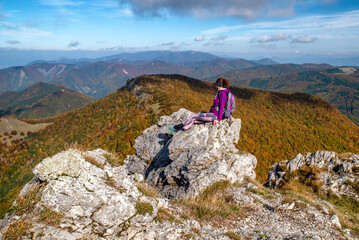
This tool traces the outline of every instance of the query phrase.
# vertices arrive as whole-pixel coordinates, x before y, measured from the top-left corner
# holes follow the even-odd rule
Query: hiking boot
[[[168,130],[168,134],[170,135],[174,135],[176,133],[176,129],[173,127],[175,126],[167,125],[166,126]]]
[[[174,126],[175,132],[178,132],[179,130],[183,130],[183,126],[185,126],[181,123],[179,124],[178,124]]]

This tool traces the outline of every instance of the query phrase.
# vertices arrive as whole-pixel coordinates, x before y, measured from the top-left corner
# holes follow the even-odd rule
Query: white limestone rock
[[[235,145],[239,139],[239,134],[241,126],[241,119],[235,119],[223,120],[214,127],[211,122],[203,124],[196,124],[190,129],[186,131],[179,131],[172,137],[165,135],[168,131],[165,124],[169,124],[173,125],[178,124],[194,113],[185,109],[181,109],[170,116],[164,116],[159,119],[158,124],[146,129],[135,141],[135,148],[136,154],[128,158],[127,165],[130,172],[144,173],[147,183],[159,188],[162,195],[171,198],[185,197],[195,196],[199,194],[207,187],[221,180],[228,180],[232,183],[237,181],[241,182],[246,177],[253,179],[255,178],[255,169],[257,162],[256,158],[250,154],[240,154]]]

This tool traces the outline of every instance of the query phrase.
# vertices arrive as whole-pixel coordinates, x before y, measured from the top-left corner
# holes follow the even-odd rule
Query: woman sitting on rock
[[[180,130],[187,130],[191,128],[193,124],[198,123],[213,122],[214,126],[225,117],[228,118],[232,112],[232,106],[233,102],[231,99],[231,105],[227,111],[230,111],[226,114],[224,114],[227,101],[227,97],[230,91],[228,88],[229,86],[228,80],[222,78],[218,78],[215,84],[217,88],[217,93],[214,99],[212,107],[210,109],[209,113],[202,112],[197,114],[194,114],[180,124],[173,126],[166,125],[169,130],[169,134],[173,134]]]

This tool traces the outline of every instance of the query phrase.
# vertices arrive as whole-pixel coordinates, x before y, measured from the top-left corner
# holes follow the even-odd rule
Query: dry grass
[[[21,215],[30,211],[34,208],[36,204],[40,201],[41,197],[41,192],[46,183],[42,183],[40,184],[35,186],[27,192],[27,194],[23,196],[19,196],[16,200],[16,203],[10,208],[9,213],[13,213],[14,211],[17,215]]]
[[[335,154],[338,155],[336,156],[343,160],[348,159],[352,156],[357,154],[349,152],[348,152],[344,153],[339,153]]]
[[[157,214],[157,216],[153,219],[160,222],[162,222],[160,223],[167,221],[165,222],[170,222],[181,223],[181,221],[180,221],[173,215],[169,212],[163,208],[159,208]]]
[[[126,191],[126,189],[118,187],[115,181],[111,176],[110,178],[107,174],[106,183],[106,184],[110,186],[111,187],[115,188],[117,190],[121,193],[127,192]]]
[[[158,198],[159,194],[157,190],[150,186],[144,183],[140,183],[136,185],[138,190],[144,195],[150,197],[154,198]]]
[[[10,144],[11,143],[10,139],[15,140],[19,140],[24,138],[26,136],[16,133],[25,132],[36,132],[47,127],[51,123],[31,124],[27,123],[14,118],[4,118],[0,119],[0,134],[3,134],[4,136],[8,136],[8,139],[2,139],[4,143]]]
[[[84,155],[84,157],[83,155],[84,159],[93,165],[94,165],[99,168],[104,169],[104,164],[101,163],[96,160],[96,158],[90,156]]]
[[[240,207],[234,202],[233,195],[227,193],[226,190],[227,188],[233,186],[227,181],[220,181],[211,186],[206,188],[204,192],[200,195],[194,198],[188,199],[183,199],[177,202],[182,205],[186,207],[188,211],[184,218],[194,217],[198,219],[204,220],[225,219],[235,215],[240,211]]]
[[[14,222],[9,226],[7,230],[4,234],[4,236],[3,234],[4,240],[16,240],[20,239],[27,234],[32,224],[32,220],[30,219],[24,219],[24,218],[19,221]]]
[[[233,232],[230,231],[228,232],[224,235],[230,238],[230,239],[237,240],[241,240],[240,236]]]
[[[245,179],[244,184],[247,183],[251,183],[253,184],[258,188],[254,189],[248,189],[248,191],[258,195],[264,196],[263,197],[271,199],[276,198],[276,197],[272,195],[274,192],[274,191],[265,187],[264,186],[264,185],[257,180],[255,178],[254,180],[250,179]]]
[[[284,179],[282,188],[290,190],[291,189],[296,192],[300,192],[300,188],[303,188],[303,185],[306,186],[305,191],[309,192],[318,193],[320,192],[323,185],[323,183],[320,178],[320,173],[326,170],[322,169],[321,169],[315,166],[313,166],[309,167],[305,165],[303,166],[297,170],[292,172],[287,171],[285,175],[285,179]],[[300,183],[299,185],[296,183]]]
[[[123,166],[124,164],[124,159],[121,159],[120,157],[117,153],[113,152],[109,153],[103,155],[107,160],[110,164],[112,166]]]
[[[282,198],[281,204],[291,203],[297,200],[297,199],[292,196],[286,195]]]
[[[60,223],[61,219],[63,216],[63,214],[61,213],[57,213],[56,211],[52,210],[46,206],[45,205],[41,211],[40,210],[39,221],[53,226],[58,226]]]
[[[153,207],[150,203],[146,202],[137,201],[136,206],[137,214],[144,215],[147,213],[149,213],[151,216],[153,212]]]
[[[283,185],[280,189],[285,191],[280,193],[287,195],[282,201],[290,201],[294,199],[297,199],[307,203],[313,206],[319,206],[315,199],[322,199],[334,205],[335,208],[330,209],[334,214],[338,215],[340,222],[344,228],[348,228],[354,230],[359,235],[359,202],[353,198],[343,195],[340,197],[330,191],[325,191],[321,188],[323,184],[320,180],[320,172],[325,171],[316,167],[309,167],[305,166],[287,175],[286,179]],[[298,207],[301,207],[299,203]]]

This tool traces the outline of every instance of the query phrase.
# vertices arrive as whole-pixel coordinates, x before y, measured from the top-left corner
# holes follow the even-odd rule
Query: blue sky
[[[186,0],[1,0],[0,4],[0,48],[14,48],[22,50],[59,50],[63,51],[80,50],[87,50],[110,53],[155,50],[193,50],[213,53],[223,56],[253,58],[277,56],[281,57],[314,55],[329,56],[359,56],[359,1],[338,0]]]

